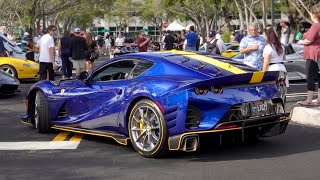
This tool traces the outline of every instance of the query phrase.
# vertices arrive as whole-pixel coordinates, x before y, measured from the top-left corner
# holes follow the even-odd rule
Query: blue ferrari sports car
[[[146,157],[155,157],[161,155],[170,150],[194,151],[198,149],[201,139],[208,135],[212,138],[221,142],[229,138],[238,138],[241,142],[250,139],[278,135],[285,132],[289,119],[289,114],[285,112],[284,103],[281,88],[283,81],[280,77],[280,72],[262,72],[227,58],[191,52],[173,51],[128,54],[114,58],[99,65],[89,74],[82,72],[77,79],[54,81],[40,81],[32,86],[27,96],[27,112],[22,121],[33,124],[39,133],[45,133],[55,129],[93,135],[109,137],[121,144],[127,145],[129,140],[137,152]]]

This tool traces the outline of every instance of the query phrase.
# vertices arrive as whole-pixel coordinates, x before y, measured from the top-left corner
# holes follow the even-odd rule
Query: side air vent
[[[194,106],[189,104],[188,109],[187,107],[187,112],[185,126],[186,129],[194,129],[199,127],[200,122],[202,114],[200,110]]]
[[[57,116],[57,119],[64,118],[68,116],[67,109],[66,108],[66,104],[64,104],[61,108]]]

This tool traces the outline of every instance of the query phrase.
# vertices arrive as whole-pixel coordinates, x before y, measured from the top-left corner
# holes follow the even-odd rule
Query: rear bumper
[[[248,131],[255,128],[258,132],[260,137],[266,137],[275,136],[284,133],[286,129],[290,119],[289,117],[290,113],[284,113],[280,114],[263,117],[251,118],[245,120],[229,122],[219,124],[214,128],[210,130],[201,131],[187,132],[182,134],[169,137],[168,144],[170,150],[180,150],[183,142],[186,137],[194,136],[198,136],[202,134],[216,133],[219,134],[232,131],[240,131],[242,137],[242,141],[244,141],[245,136]]]

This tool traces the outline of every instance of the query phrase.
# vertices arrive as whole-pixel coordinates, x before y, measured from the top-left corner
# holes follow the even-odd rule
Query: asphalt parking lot
[[[128,179],[254,179],[320,179],[319,167],[320,157],[320,128],[290,123],[286,134],[271,138],[261,140],[253,144],[235,144],[222,147],[211,146],[210,144],[202,145],[200,150],[192,153],[178,152],[171,152],[166,157],[159,159],[151,159],[145,158],[135,152],[131,146],[123,146],[118,144],[111,139],[71,133],[63,133],[59,131],[55,131],[49,134],[38,134],[32,126],[22,124],[20,120],[25,112],[25,96],[29,88],[34,82],[29,81],[21,83],[18,94],[12,96],[0,97],[0,179]],[[305,82],[294,82],[288,90],[287,102],[287,111],[298,101],[305,99]],[[36,146],[41,144],[42,150],[27,150],[31,146]],[[54,141],[64,141],[67,146],[55,146]],[[24,150],[15,150],[19,148],[24,147]]]

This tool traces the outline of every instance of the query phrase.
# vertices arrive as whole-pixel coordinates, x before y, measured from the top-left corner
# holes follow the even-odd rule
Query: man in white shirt
[[[124,40],[122,37],[122,36],[119,32],[118,36],[115,41],[115,46],[123,46]]]
[[[39,67],[40,80],[46,80],[47,78],[47,73],[49,76],[49,80],[54,80],[54,69],[56,68],[54,60],[55,58],[54,56],[55,48],[53,36],[56,30],[56,26],[52,25],[50,25],[47,30],[47,34],[43,35],[40,40],[39,43],[39,59],[40,69]]]

